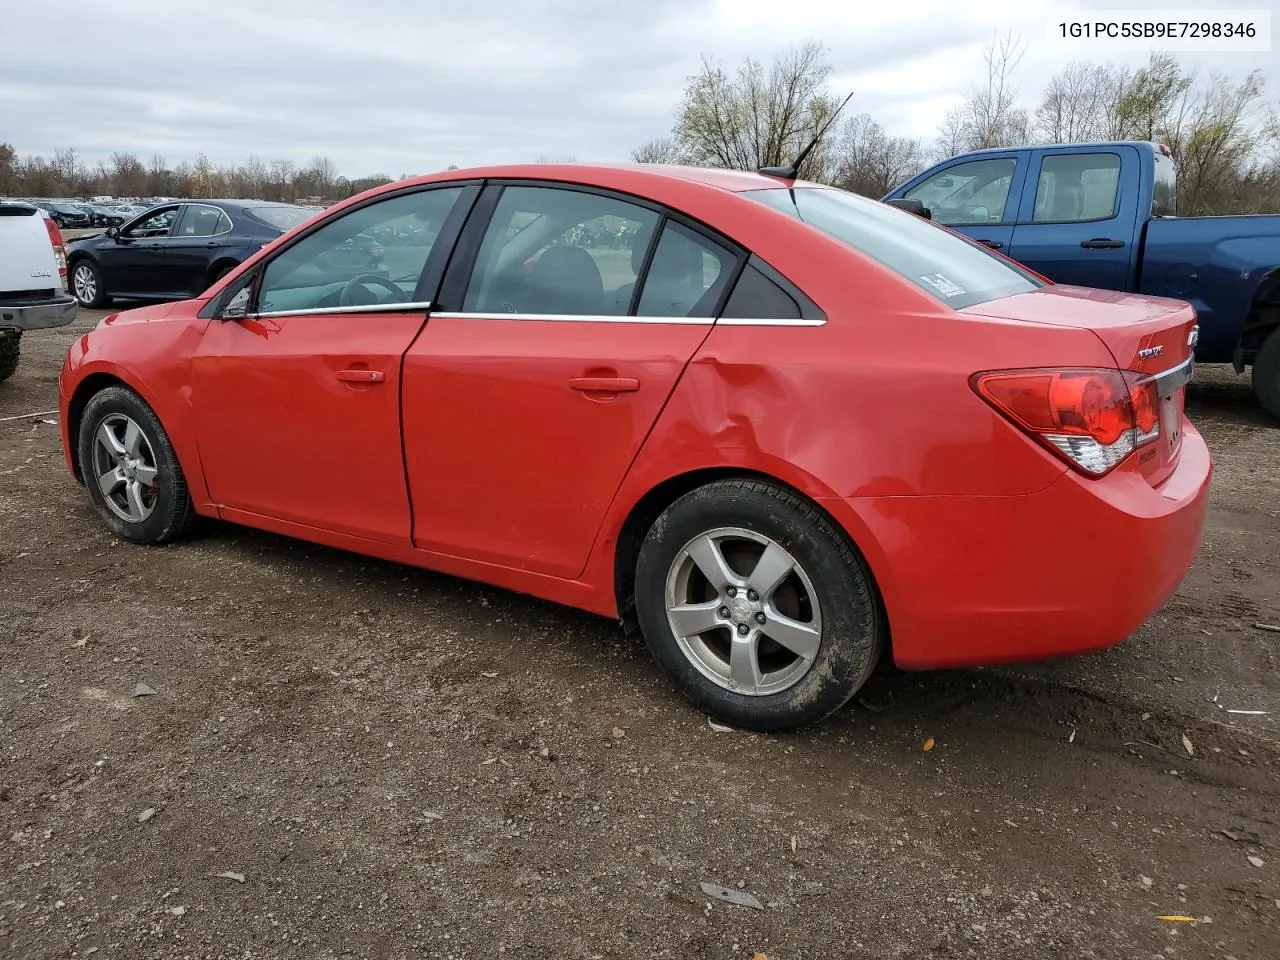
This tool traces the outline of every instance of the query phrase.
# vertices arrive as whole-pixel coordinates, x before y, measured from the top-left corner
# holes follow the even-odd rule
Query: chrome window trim
[[[1177,365],[1151,377],[1156,383],[1158,396],[1165,397],[1172,395],[1176,390],[1185,386],[1193,380],[1194,376],[1195,359],[1193,354]]]
[[[235,222],[225,209],[210,204],[197,201],[189,201],[185,206],[192,207],[201,207],[215,211],[227,220],[229,225],[227,229],[208,235],[183,235],[172,238],[174,239],[197,240],[207,240],[211,238],[224,236],[233,232],[235,228]]]
[[[748,318],[674,317],[661,316],[538,314],[517,313],[440,311],[431,316],[446,319],[479,320],[510,320],[536,322],[632,323],[655,324],[750,326],[792,326],[807,327],[824,325],[826,320],[795,318],[780,318],[774,319]]]
[[[247,315],[251,318],[270,318],[332,314],[389,313],[416,311],[428,311],[432,305],[430,301],[412,301],[381,304],[366,304],[280,311],[259,312]]]

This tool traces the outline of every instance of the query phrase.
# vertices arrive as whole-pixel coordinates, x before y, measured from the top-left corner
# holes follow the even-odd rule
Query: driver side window
[[[179,208],[175,206],[159,210],[132,225],[123,231],[123,235],[132,239],[155,238],[168,236]]]
[[[961,163],[946,168],[905,193],[905,198],[921,200],[929,209],[934,220],[947,225],[971,225],[1000,223],[1004,221],[1004,213],[1016,164],[1015,158],[992,158]]]
[[[343,214],[287,248],[266,265],[258,293],[258,315],[359,306],[377,307],[410,302],[440,229],[463,188],[447,187],[422,190],[381,200]]]

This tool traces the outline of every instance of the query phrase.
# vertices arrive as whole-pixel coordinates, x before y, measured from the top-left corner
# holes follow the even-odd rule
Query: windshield
[[[883,264],[955,310],[1036,289],[1044,284],[1012,263],[927,220],[888,205],[841,190],[818,187],[796,187],[793,192],[783,187],[744,191],[742,195],[794,216]]]
[[[302,223],[314,215],[315,211],[301,207],[286,205],[277,206],[257,206],[247,208],[245,212],[249,214],[252,218],[281,231],[285,232]]]

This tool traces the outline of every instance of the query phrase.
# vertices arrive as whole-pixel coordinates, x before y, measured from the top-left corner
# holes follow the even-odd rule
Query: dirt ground
[[[1015,669],[878,676],[858,703],[819,727],[783,737],[718,731],[669,689],[641,646],[623,639],[613,623],[473,584],[212,522],[182,545],[150,550],[112,541],[63,467],[56,427],[40,418],[0,421],[0,955],[16,958],[706,958],[1254,958],[1280,958],[1280,635],[1253,624],[1280,624],[1280,437],[1230,370],[1202,368],[1188,404],[1218,463],[1212,511],[1200,560],[1174,600],[1130,641],[1101,654]],[[0,386],[0,418],[54,409],[56,374],[67,344],[102,314],[83,311],[76,326],[27,338],[19,375]],[[741,889],[759,899],[762,910],[709,899],[700,881]]]

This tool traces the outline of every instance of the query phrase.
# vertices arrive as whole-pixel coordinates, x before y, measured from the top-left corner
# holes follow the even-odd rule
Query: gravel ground
[[[1218,470],[1206,540],[1196,567],[1169,605],[1128,642],[1100,654],[1014,669],[912,674],[882,670],[858,702],[819,727],[782,737],[718,731],[670,690],[646,655],[610,622],[482,586],[213,522],[176,547],[149,550],[112,541],[63,467],[56,427],[39,418],[0,422],[0,955],[17,958],[748,958],[1266,958],[1280,957],[1280,683],[1276,670],[1280,635],[1253,626],[1280,623],[1280,433],[1254,406],[1244,377],[1206,366],[1191,391],[1191,414],[1212,445]],[[69,342],[103,313],[84,311],[75,326],[26,338],[21,371],[0,387],[0,419],[54,408],[58,365]],[[702,881],[752,894],[760,910],[707,897]]]

